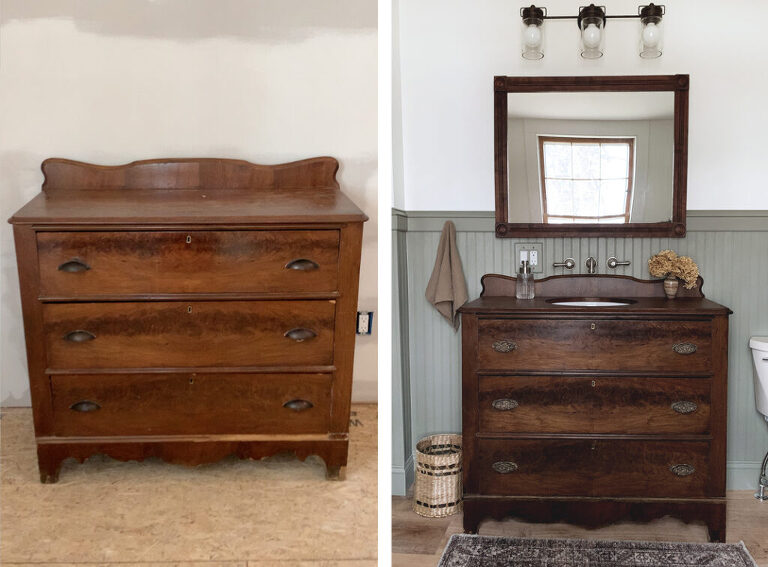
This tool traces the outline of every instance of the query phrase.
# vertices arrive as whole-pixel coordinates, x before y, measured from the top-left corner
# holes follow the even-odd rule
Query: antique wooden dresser
[[[534,522],[564,521],[594,527],[620,520],[646,521],[668,515],[684,520],[706,522],[712,541],[725,540],[725,489],[728,320],[730,310],[704,298],[700,288],[683,290],[675,300],[665,299],[662,281],[645,281],[623,276],[555,276],[536,282],[536,299],[516,300],[514,277],[485,275],[481,297],[462,307],[464,490],[464,531],[476,532],[482,518],[512,515]],[[625,305],[602,307],[555,305],[569,298],[582,299],[619,298]]]
[[[81,461],[98,452],[124,461],[154,456],[174,463],[199,464],[234,454],[242,458],[260,458],[280,452],[293,452],[302,459],[313,454],[323,457],[329,478],[336,478],[346,462],[362,227],[367,217],[338,189],[336,159],[322,157],[272,167],[225,159],[161,159],[108,167],[58,159],[43,162],[44,190],[12,217],[20,281],[39,468],[42,482],[56,482],[62,461],[71,456]]]

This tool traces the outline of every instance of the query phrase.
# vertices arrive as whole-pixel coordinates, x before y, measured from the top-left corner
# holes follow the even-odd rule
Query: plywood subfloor
[[[2,410],[0,422],[0,562],[5,566],[90,564],[107,565],[120,562],[121,567],[194,565],[201,567],[332,566],[377,565],[377,406],[353,405],[349,461],[344,482],[326,482],[324,463],[314,456],[303,462],[286,455],[258,461],[240,461],[231,457],[218,463],[191,468],[152,460],[122,463],[99,455],[80,465],[71,459],[63,464],[58,484],[46,485],[39,483],[31,411],[25,408]]]
[[[622,523],[591,530],[565,524],[531,524],[512,519],[501,521],[487,520],[480,525],[479,534],[514,537],[614,539],[653,541],[707,542],[707,531],[703,525],[687,525],[670,517],[645,524]],[[462,515],[458,514],[447,518],[424,518],[412,512],[410,499],[403,497],[392,497],[392,527],[393,567],[435,567],[451,535],[462,532]],[[768,502],[760,502],[754,499],[752,491],[733,491],[728,493],[727,522],[727,542],[736,542],[743,540],[759,567],[768,567]]]

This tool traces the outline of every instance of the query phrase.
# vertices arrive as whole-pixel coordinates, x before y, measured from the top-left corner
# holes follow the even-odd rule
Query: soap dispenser
[[[516,295],[517,299],[533,299],[535,296],[535,286],[533,273],[528,261],[522,261],[518,273],[516,283]]]

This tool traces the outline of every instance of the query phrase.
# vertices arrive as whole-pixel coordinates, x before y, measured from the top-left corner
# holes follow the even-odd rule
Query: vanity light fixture
[[[535,60],[543,58],[543,23],[545,19],[576,19],[580,32],[580,50],[582,58],[595,59],[603,56],[604,30],[607,19],[639,19],[641,24],[639,48],[639,55],[643,58],[656,58],[661,56],[662,20],[665,13],[665,6],[652,4],[639,6],[637,15],[607,15],[604,6],[589,5],[580,7],[578,16],[549,16],[545,8],[534,6],[520,8],[520,14],[522,21],[522,58]]]

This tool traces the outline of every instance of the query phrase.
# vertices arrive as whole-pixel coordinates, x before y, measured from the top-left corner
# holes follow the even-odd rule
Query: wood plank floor
[[[708,538],[704,525],[687,524],[669,517],[646,524],[623,523],[592,530],[564,524],[532,524],[510,519],[500,522],[488,520],[481,524],[479,533],[483,535],[500,535],[512,537],[537,537],[666,541],[705,542]],[[458,514],[447,518],[423,518],[412,512],[410,499],[403,497],[392,497],[392,528],[393,566],[432,567],[436,565],[450,536],[456,533],[462,533],[462,515]],[[728,493],[727,539],[729,543],[743,540],[759,567],[768,567],[768,502],[760,502],[753,498],[753,491],[732,491]]]

